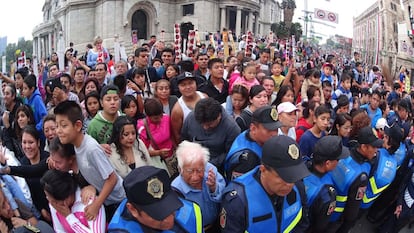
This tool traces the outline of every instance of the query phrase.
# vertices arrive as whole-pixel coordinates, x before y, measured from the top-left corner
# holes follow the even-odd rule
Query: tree
[[[32,40],[25,40],[24,38],[20,38],[17,44],[15,43],[10,43],[7,45],[5,53],[1,54],[3,55],[1,56],[6,55],[6,58],[7,70],[10,71],[10,62],[15,61],[16,61],[16,53],[15,55],[16,50],[20,49],[20,50],[25,52],[27,58],[32,56],[33,52]]]
[[[271,29],[279,39],[287,39],[291,37],[293,34],[295,37],[296,41],[299,41],[303,31],[302,32],[302,27],[300,23],[295,23],[290,25],[290,27],[289,27],[284,23],[286,22],[280,22],[278,23],[274,23],[271,25]]]

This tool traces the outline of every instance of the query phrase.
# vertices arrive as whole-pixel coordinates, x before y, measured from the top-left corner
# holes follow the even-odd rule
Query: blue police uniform
[[[333,186],[333,182],[331,177],[328,173],[321,176],[317,176],[317,175],[313,173],[309,176],[304,178],[303,180],[307,197],[307,205],[309,208],[310,228],[307,232],[319,232],[325,229],[329,222],[330,217],[334,210],[336,206],[336,191]]]
[[[370,163],[363,160],[362,156],[357,153],[355,148],[353,149],[350,156],[344,159],[339,160],[336,168],[330,172],[335,188],[337,192],[336,203],[336,207],[331,217],[331,222],[335,222],[340,221],[343,214],[348,201],[356,201],[358,205],[354,207],[356,208],[355,212],[357,213],[359,210],[360,200],[361,202],[366,189],[367,177],[370,171],[371,167]],[[356,192],[354,193],[350,193],[351,186],[357,187]],[[357,214],[353,214],[353,216],[356,220]]]
[[[292,232],[301,220],[303,215],[306,215],[306,201],[302,202],[307,198],[302,196],[299,186],[295,185],[290,193],[284,197],[270,197],[263,188],[258,180],[259,170],[257,166],[256,168],[232,181],[225,191],[226,193],[222,205],[222,211],[220,215],[220,224],[222,229],[222,233],[255,232]]]
[[[180,198],[180,200],[184,205],[175,212],[175,223],[173,229],[169,230],[161,231],[159,232],[168,233],[181,232],[202,233],[203,231],[201,211],[198,205],[189,201]],[[143,233],[145,226],[142,225],[131,215],[126,207],[127,199],[125,199],[120,205],[114,215],[108,226],[108,231],[113,233],[118,232],[126,232]]]
[[[398,194],[398,190],[403,183],[403,179],[409,171],[409,162],[414,154],[414,144],[412,144],[410,138],[406,142],[402,142],[399,148],[394,152],[393,156],[397,164],[397,168],[394,180],[391,183],[374,202],[369,209],[367,217],[371,222],[382,222],[386,214],[387,216],[387,211],[383,211],[387,209],[392,209],[391,214],[393,214],[395,210],[391,207],[395,202],[395,198]]]
[[[248,135],[249,131],[250,130],[246,130],[236,137],[227,155],[224,163],[224,167],[227,180],[231,180],[233,167],[239,163],[240,156],[241,156],[248,151],[253,152],[258,158],[260,160],[262,156],[262,147],[254,141],[250,139]],[[253,168],[258,164],[256,164],[251,168]]]
[[[368,185],[367,183],[367,188],[362,201],[361,206],[362,209],[368,209],[372,205],[374,200],[391,184],[395,177],[397,168],[397,162],[395,158],[391,155],[389,153],[386,149],[382,148],[378,150],[378,152],[376,164],[374,165],[370,175]]]
[[[407,154],[407,148],[404,142],[402,142],[401,141],[400,146],[394,154],[394,156],[396,160],[397,164],[397,168],[399,168],[405,159],[405,158]]]
[[[414,154],[410,151],[408,160],[407,162],[404,176],[402,177],[402,181],[400,187],[399,186],[398,198],[395,204],[395,207],[390,210],[393,210],[389,212],[385,222],[380,226],[379,231],[381,233],[398,233],[401,229],[412,221],[414,214]],[[401,210],[400,214],[398,218],[395,217],[394,211],[396,206],[401,206]],[[411,146],[413,146],[410,142]]]

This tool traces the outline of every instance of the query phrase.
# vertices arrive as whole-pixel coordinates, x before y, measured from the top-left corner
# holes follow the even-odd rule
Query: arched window
[[[148,18],[146,12],[145,12],[142,10],[138,10],[136,11],[135,11],[132,17],[132,18],[131,30],[137,30],[138,39],[147,39],[147,24]]]

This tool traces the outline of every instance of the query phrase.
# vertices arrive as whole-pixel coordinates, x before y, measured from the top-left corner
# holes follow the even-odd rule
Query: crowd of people
[[[223,51],[212,46],[196,48],[190,56],[179,59],[172,48],[153,37],[135,50],[128,60],[115,61],[99,36],[82,56],[71,48],[65,52],[64,67],[59,67],[59,58],[53,53],[46,66],[19,68],[11,78],[1,73],[3,99],[0,159],[0,232],[26,232],[138,232],[348,232],[362,216],[378,225],[378,232],[397,232],[414,220],[414,135],[411,130],[414,94],[403,91],[405,78],[396,78],[395,82],[384,77],[376,66],[372,72],[365,72],[358,53],[346,63],[333,54],[315,59],[306,48],[300,58],[264,46],[255,53],[248,45],[230,51],[228,57]],[[32,71],[38,67],[38,78]]]

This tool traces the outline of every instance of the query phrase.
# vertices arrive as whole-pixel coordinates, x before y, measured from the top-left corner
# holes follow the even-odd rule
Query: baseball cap
[[[124,179],[123,184],[128,201],[136,205],[151,217],[159,221],[164,219],[179,208],[183,206],[182,202],[179,199],[177,193],[172,190],[170,184],[168,173],[164,169],[160,169],[152,166],[142,166],[131,171]]]
[[[309,175],[310,173],[303,162],[302,158],[300,156],[299,148],[295,140],[287,136],[281,135],[279,136],[274,136],[264,143],[262,153],[262,163],[274,169],[284,181],[290,183],[294,183]]]
[[[298,110],[296,106],[290,102],[282,102],[284,103],[280,103],[277,107],[277,110],[278,114],[284,113],[288,113]]]
[[[384,130],[385,127],[389,127],[388,126],[387,122],[385,118],[379,118],[376,123],[375,128],[378,129]]]
[[[324,63],[322,68],[329,67],[333,70],[334,66],[333,68],[333,64],[329,63]]]
[[[323,160],[336,160],[346,158],[350,154],[349,150],[345,147],[344,147],[342,143],[342,139],[338,136],[331,135],[327,135],[318,140],[314,147],[313,154],[314,158],[317,157],[322,159]]]
[[[103,87],[100,93],[100,97],[101,99],[107,94],[118,94],[119,96],[119,90],[117,86],[113,85],[107,85]]]
[[[187,79],[193,79],[195,82],[196,78],[191,72],[185,72],[177,76],[177,83],[179,83],[184,80]]]
[[[370,126],[368,126],[361,129],[360,130],[358,134],[358,140],[357,140],[359,144],[369,144],[375,147],[380,148],[381,148],[383,144],[383,140],[379,139],[374,135],[373,130]]]
[[[391,126],[385,126],[384,130],[386,135],[390,136],[389,137],[394,139],[400,142],[402,141],[404,136],[403,131],[403,130],[398,124],[394,124]]]
[[[255,110],[252,116],[252,122],[256,122],[262,124],[266,129],[271,130],[271,131],[276,130],[281,127],[281,123],[278,120],[278,112],[277,112],[275,107],[269,106],[264,106]]]

